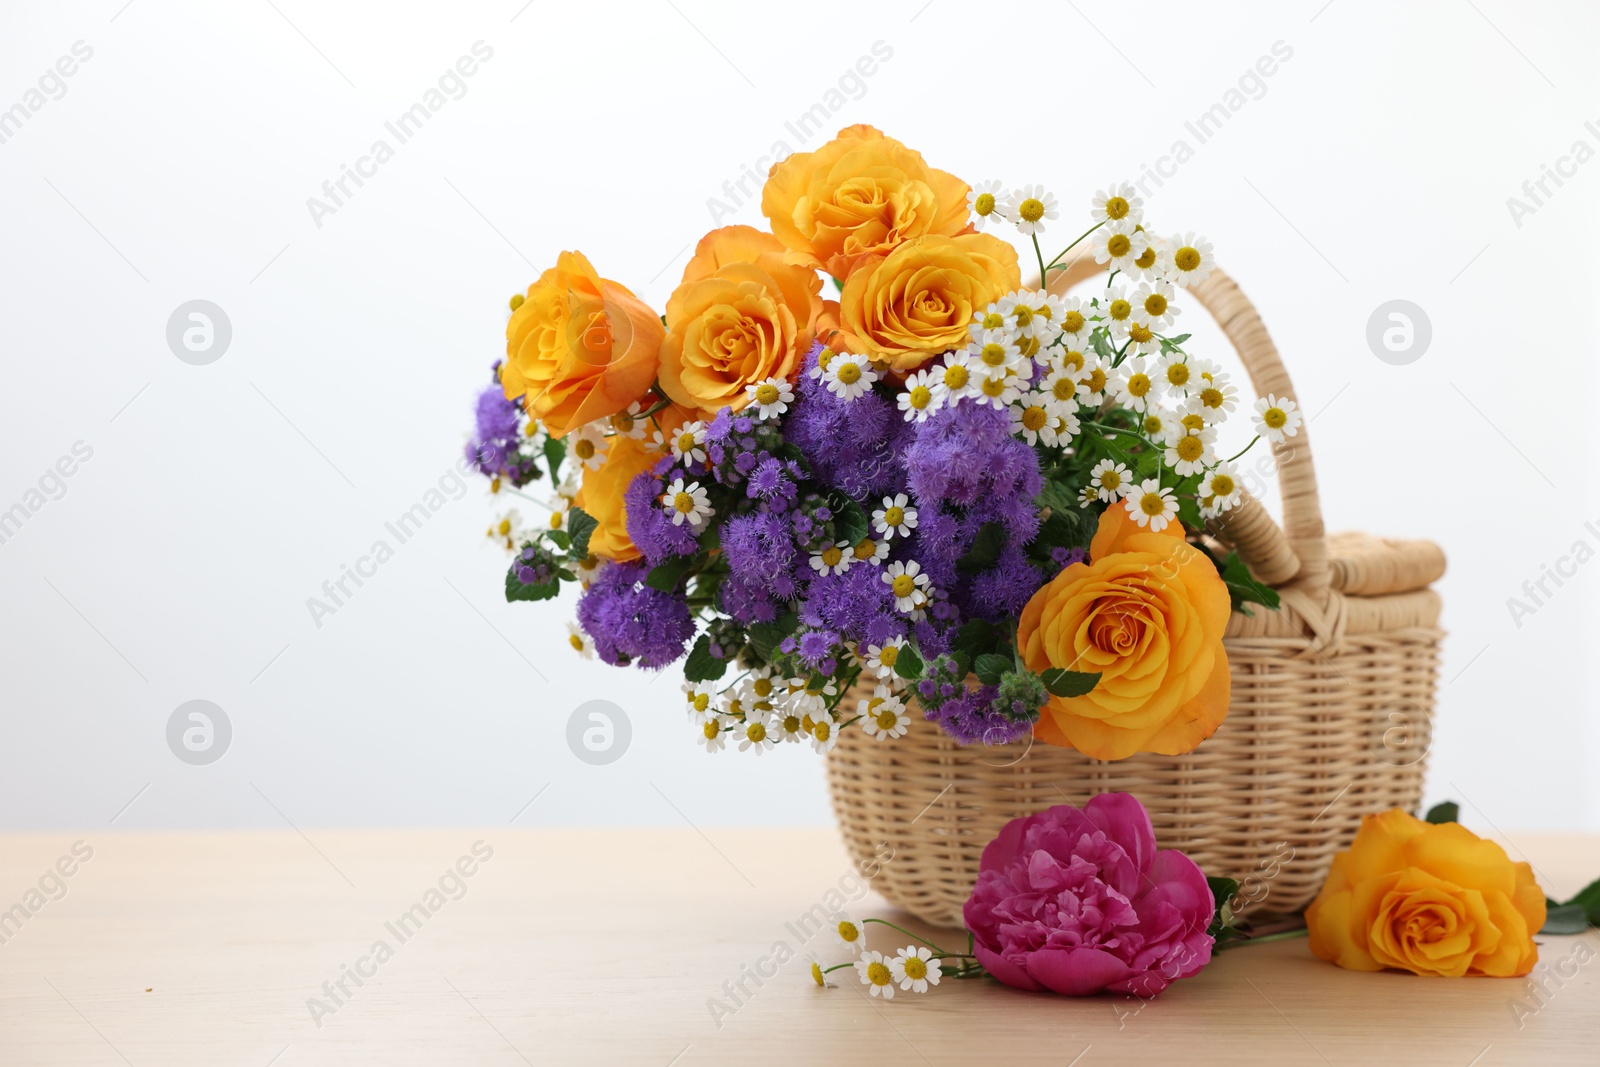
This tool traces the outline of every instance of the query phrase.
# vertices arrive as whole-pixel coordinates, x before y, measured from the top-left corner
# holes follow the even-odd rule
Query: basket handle
[[[1259,580],[1276,588],[1290,587],[1301,595],[1294,598],[1306,607],[1326,608],[1331,578],[1324,527],[1306,421],[1302,423],[1297,436],[1273,447],[1283,504],[1284,524],[1281,530],[1257,499],[1246,494],[1242,502],[1215,521],[1211,531],[1230,543]],[[1270,394],[1297,400],[1287,371],[1254,306],[1227,274],[1214,269],[1206,281],[1188,291],[1208,310],[1238,352],[1258,397]],[[1106,269],[1087,255],[1080,255],[1050,281],[1049,291],[1060,294]]]

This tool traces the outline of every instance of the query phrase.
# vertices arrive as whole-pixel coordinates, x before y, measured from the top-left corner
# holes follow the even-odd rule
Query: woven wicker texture
[[[984,848],[1007,821],[1061,803],[1081,804],[1095,794],[1119,790],[1136,795],[1150,812],[1160,846],[1186,851],[1208,875],[1233,877],[1243,884],[1235,910],[1258,917],[1298,911],[1315,898],[1336,852],[1348,846],[1363,815],[1395,807],[1413,811],[1420,802],[1438,666],[1440,600],[1426,585],[1443,573],[1444,554],[1432,543],[1387,541],[1358,534],[1325,536],[1306,426],[1300,434],[1274,449],[1284,512],[1282,528],[1250,497],[1207,529],[1208,535],[1239,553],[1257,579],[1280,591],[1282,610],[1231,616],[1225,639],[1232,676],[1230,713],[1221,728],[1194,752],[1176,757],[1143,754],[1110,763],[1044,744],[960,747],[915,714],[910,734],[884,743],[857,729],[845,730],[826,761],[833,803],[849,852],[861,866],[886,842],[894,852],[872,883],[891,903],[932,924],[958,925]],[[1288,375],[1255,310],[1233,282],[1219,271],[1191,293],[1211,312],[1238,351],[1258,394],[1296,397]],[[1102,268],[1081,261],[1051,285],[1060,292]],[[847,693],[846,709],[868,692]]]

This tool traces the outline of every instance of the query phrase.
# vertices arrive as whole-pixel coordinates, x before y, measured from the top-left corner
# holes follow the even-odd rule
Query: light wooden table
[[[1539,995],[1527,980],[1441,979],[1349,973],[1312,958],[1302,939],[1226,951],[1201,974],[1149,1002],[1109,996],[1078,1000],[1015,992],[986,981],[946,982],[926,995],[869,1000],[848,970],[826,991],[814,986],[803,954],[826,945],[791,924],[832,890],[850,896],[852,874],[832,830],[497,830],[475,831],[39,835],[0,837],[0,908],[38,904],[36,912],[0,919],[0,1063],[292,1067],[320,1064],[641,1064],[1058,1064],[1438,1064],[1453,1067],[1600,1062],[1600,935],[1542,939]],[[1600,873],[1600,837],[1519,836],[1513,843],[1563,895]],[[780,942],[798,954],[773,977],[751,980]],[[870,895],[849,905],[853,914],[895,917]],[[379,941],[393,952],[380,961],[371,954]],[[732,1009],[713,1017],[713,999]]]

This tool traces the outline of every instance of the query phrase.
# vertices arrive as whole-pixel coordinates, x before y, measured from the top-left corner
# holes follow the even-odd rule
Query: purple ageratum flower
[[[1088,556],[1087,550],[1080,547],[1068,549],[1060,545],[1051,549],[1051,558],[1054,565],[1061,569],[1076,563],[1086,562]]]
[[[821,380],[810,377],[824,347],[817,342],[805,356],[797,389],[797,400],[783,423],[786,440],[800,448],[816,480],[824,485],[840,489],[859,501],[905,490],[905,476],[901,457],[915,437],[915,431],[904,421],[892,400],[872,390],[849,402],[828,391]]]
[[[796,574],[802,564],[795,541],[793,525],[787,516],[771,513],[756,512],[732,517],[721,528],[721,546],[733,577],[743,583],[747,589],[772,599],[791,600],[797,592]]]
[[[1017,988],[1081,997],[1105,990],[1147,997],[1159,993],[1175,980],[1196,974],[1210,959],[1214,940],[1206,932],[1215,911],[1215,899],[1199,867],[1180,851],[1158,850],[1149,814],[1132,794],[1108,793],[1093,797],[1082,809],[1064,804],[1008,823],[982,853],[979,878],[963,911],[979,962],[999,981]]]
[[[624,516],[629,538],[651,565],[657,565],[673,557],[694,555],[698,551],[697,528],[687,523],[675,525],[659,499],[663,491],[662,476],[673,468],[673,460],[667,456],[651,470],[638,473],[630,483],[624,495]]]
[[[809,582],[800,609],[802,623],[808,626],[836,630],[846,639],[881,645],[887,640],[907,635],[905,615],[896,612],[894,595],[891,586],[882,580],[883,568],[869,563],[857,562],[842,574],[815,575]]]
[[[473,435],[465,450],[466,457],[476,465],[480,473],[490,477],[503,476],[519,487],[532,480],[537,470],[531,458],[519,455],[521,412],[516,403],[505,398],[502,388],[496,384],[486,388],[478,395],[475,406],[475,426]]]
[[[773,456],[768,456],[758,462],[750,475],[746,488],[747,498],[761,500],[763,509],[778,512],[785,512],[795,503],[799,490],[799,483],[806,476],[802,467],[792,460],[783,460]]]
[[[721,584],[718,594],[719,609],[742,625],[748,625],[759,622],[768,623],[775,622],[783,611],[781,602],[774,599],[762,587],[750,584],[735,576],[730,576]]]
[[[620,665],[628,661],[650,669],[665,666],[679,657],[696,630],[685,600],[678,596],[650,588],[643,583],[649,569],[645,564],[612,562],[602,566],[577,604],[577,617],[584,631],[593,638],[598,656],[607,664]]]
[[[808,630],[799,634],[794,648],[787,650],[798,657],[807,667],[824,674],[832,674],[837,664],[837,656],[841,650],[837,633],[826,630]]]
[[[972,581],[968,595],[973,608],[977,614],[987,617],[1004,616],[1019,616],[1030,598],[1046,581],[1044,574],[1030,563],[1022,549],[1011,543],[1003,549],[994,567],[975,576]]]

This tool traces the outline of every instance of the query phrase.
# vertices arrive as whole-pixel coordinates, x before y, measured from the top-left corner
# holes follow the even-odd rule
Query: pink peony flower
[[[1093,797],[1082,810],[1067,804],[1009,822],[983,852],[980,875],[963,912],[978,961],[999,981],[1017,988],[1079,996],[1107,990],[1152,997],[1176,979],[1195,975],[1210,959],[1213,940],[1206,932],[1216,910],[1213,895],[1199,867],[1177,850],[1157,850],[1151,820],[1140,802],[1130,794],[1110,793]]]

